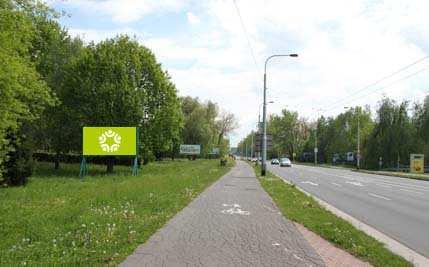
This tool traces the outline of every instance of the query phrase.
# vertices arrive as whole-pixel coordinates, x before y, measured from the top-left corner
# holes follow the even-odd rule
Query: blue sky
[[[374,110],[382,96],[388,96],[397,100],[421,101],[429,90],[429,59],[423,60],[401,73],[365,90],[360,90],[367,85],[429,54],[429,30],[426,13],[429,8],[429,2],[421,0],[400,0],[378,1],[359,0],[295,1],[269,0],[236,0],[250,43],[250,48],[233,0],[49,0],[48,4],[58,10],[65,10],[71,17],[63,17],[60,21],[72,35],[79,35],[87,41],[99,41],[122,33],[135,36],[140,43],[150,48],[171,76],[177,87],[180,95],[190,95],[202,99],[215,101],[226,111],[234,113],[238,118],[240,126],[230,137],[234,145],[252,129],[255,128],[262,96],[263,63],[266,57],[276,53],[300,53],[300,58],[284,58],[270,62],[268,69],[268,98],[275,102],[269,105],[269,113],[278,113],[283,108],[296,110],[309,121],[317,117],[316,109],[324,109],[319,114],[334,115],[343,111],[344,106],[369,104]],[[421,70],[418,75],[411,75]]]

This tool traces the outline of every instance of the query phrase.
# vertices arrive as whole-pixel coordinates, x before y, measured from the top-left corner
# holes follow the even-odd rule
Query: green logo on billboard
[[[136,155],[137,151],[136,134],[136,127],[83,127],[83,155]]]

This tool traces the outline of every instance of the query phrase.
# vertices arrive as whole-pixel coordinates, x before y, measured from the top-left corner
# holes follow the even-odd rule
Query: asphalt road
[[[396,177],[359,173],[348,170],[296,165],[290,168],[269,165],[268,169],[287,180],[291,181],[308,192],[327,202],[344,212],[369,225],[423,255],[429,258],[429,182]]]
[[[120,266],[314,266],[324,266],[324,262],[302,235],[293,223],[285,218],[280,212],[270,197],[263,189],[257,180],[252,168],[248,164],[238,161],[236,166],[227,174],[203,192],[156,233],[123,262]]]

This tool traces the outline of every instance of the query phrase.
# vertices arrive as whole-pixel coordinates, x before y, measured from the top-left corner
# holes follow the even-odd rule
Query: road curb
[[[291,185],[295,185],[296,188],[308,196],[312,197],[315,200],[322,206],[336,215],[341,218],[352,224],[353,226],[386,245],[386,247],[394,253],[399,255],[411,262],[414,266],[418,267],[429,266],[429,259],[388,236],[387,235],[364,223],[324,201],[313,195],[296,185],[272,172],[270,172],[274,175],[279,178],[286,183]]]

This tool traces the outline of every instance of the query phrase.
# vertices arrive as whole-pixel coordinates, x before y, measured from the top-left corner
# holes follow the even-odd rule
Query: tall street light
[[[272,55],[266,59],[264,69],[264,82],[263,103],[263,133],[262,158],[262,162],[261,175],[265,177],[266,171],[266,166],[267,148],[266,121],[267,110],[266,93],[266,74],[267,64],[269,60],[275,57],[298,57],[298,54],[278,54],[276,55]]]
[[[260,122],[261,107],[262,107],[264,103],[261,103],[259,106],[258,121],[258,131],[262,130],[261,129],[261,124],[260,126],[261,120]],[[268,101],[267,104],[271,104],[275,102],[273,101]]]
[[[360,110],[357,106],[355,111],[357,115],[357,169],[361,168],[360,167]],[[349,109],[352,107],[344,107],[344,109]]]

